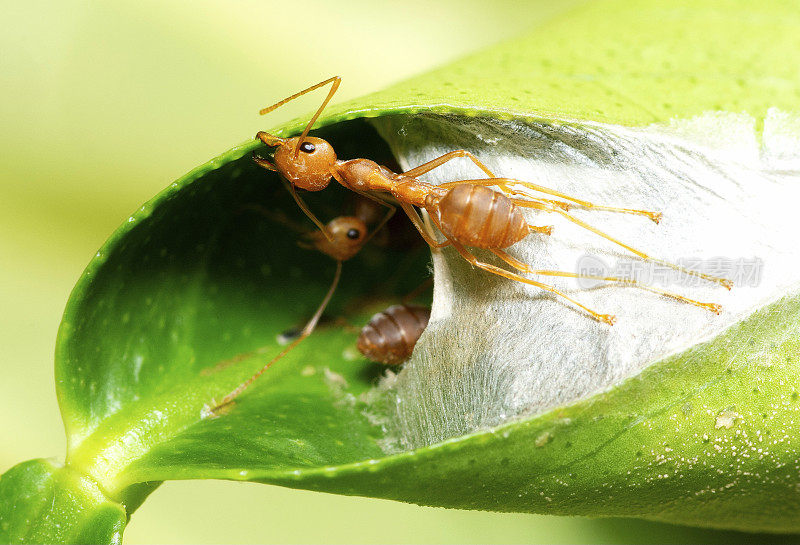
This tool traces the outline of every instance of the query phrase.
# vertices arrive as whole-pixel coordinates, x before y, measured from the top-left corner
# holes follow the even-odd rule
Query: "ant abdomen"
[[[526,221],[520,209],[506,196],[485,186],[464,184],[453,186],[439,201],[439,220],[443,233],[465,245],[487,249],[497,249],[509,247],[527,236],[530,232]]]
[[[400,304],[392,306],[374,315],[362,329],[357,342],[357,346],[360,352],[370,360],[389,365],[398,365],[409,359],[416,343],[426,327],[430,316],[430,309],[426,307]]]

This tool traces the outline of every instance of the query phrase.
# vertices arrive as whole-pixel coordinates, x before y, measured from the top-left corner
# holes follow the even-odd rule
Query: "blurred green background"
[[[351,0],[336,2],[225,2],[221,0],[86,2],[52,0],[5,4],[0,41],[0,120],[3,129],[0,164],[0,474],[22,460],[40,457],[62,458],[65,445],[54,391],[52,353],[60,316],[74,281],[104,239],[138,206],[183,173],[267,127],[312,108],[317,100],[289,106],[265,121],[256,114],[259,108],[335,73],[345,78],[337,100],[364,94],[516,34],[577,2],[410,0],[400,3]],[[334,496],[259,485],[208,481],[169,483],[157,490],[135,515],[125,534],[126,543],[311,542],[527,542],[536,543],[719,542],[742,541],[745,536],[640,522],[466,512],[426,508],[378,500]]]

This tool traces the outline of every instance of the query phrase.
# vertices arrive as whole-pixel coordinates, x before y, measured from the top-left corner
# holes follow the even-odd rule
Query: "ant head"
[[[281,138],[262,131],[255,136],[269,146],[276,147],[273,158],[274,164],[254,154],[254,161],[265,169],[279,172],[282,176],[294,186],[311,191],[318,191],[326,188],[332,177],[332,168],[336,162],[337,158],[332,146],[325,140],[314,137],[297,137],[286,139]]]
[[[256,159],[257,163],[269,170],[276,170],[294,186],[311,191],[323,190],[330,183],[332,176],[332,169],[337,159],[332,146],[323,139],[307,136],[319,116],[335,93],[341,81],[340,76],[334,76],[282,100],[261,110],[259,114],[264,115],[309,92],[329,84],[331,88],[327,96],[310,120],[299,137],[284,139],[262,131],[255,136],[269,146],[277,148],[274,154],[274,165],[262,159]]]
[[[314,247],[321,252],[335,259],[342,261],[348,260],[358,253],[368,238],[368,227],[361,219],[351,216],[340,216],[330,221],[326,226],[330,239],[326,238],[324,234],[318,231],[313,232],[310,236]]]
[[[274,153],[274,166],[282,176],[294,186],[311,191],[318,191],[326,188],[332,179],[332,168],[338,159],[331,144],[321,138],[311,137],[296,137],[286,139],[279,143]]]

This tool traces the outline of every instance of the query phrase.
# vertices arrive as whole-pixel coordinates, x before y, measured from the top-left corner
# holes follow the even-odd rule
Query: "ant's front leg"
[[[488,176],[495,179],[495,175],[487,166],[471,153],[463,149],[450,152],[407,171],[402,175],[415,178],[433,170],[456,158],[465,157],[469,159]]]
[[[311,211],[307,205],[298,194],[296,190],[292,184],[280,178],[286,188],[292,196],[297,204],[307,216],[320,230],[329,242],[333,242],[332,236],[328,231],[325,226]]]

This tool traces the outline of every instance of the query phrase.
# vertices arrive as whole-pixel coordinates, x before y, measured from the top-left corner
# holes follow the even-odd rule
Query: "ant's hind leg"
[[[535,201],[523,201],[522,206],[538,210],[549,212],[554,212],[560,214],[573,223],[596,234],[601,237],[631,252],[635,255],[641,258],[673,269],[685,274],[701,278],[710,282],[717,283],[729,290],[733,287],[733,282],[728,279],[705,274],[685,268],[673,263],[652,257],[645,253],[613,237],[573,216],[562,209],[550,206],[544,203]],[[515,201],[514,199],[515,204],[520,204]]]
[[[462,180],[455,182],[449,182],[439,185],[442,187],[447,187],[458,184],[483,185],[487,186],[496,185],[501,188],[504,192],[510,194],[519,193],[510,188],[511,185],[519,185],[534,191],[557,197],[571,202],[583,208],[590,210],[608,211],[612,212],[639,215],[645,216],[656,223],[660,222],[663,216],[662,213],[644,210],[613,207],[599,205],[574,197],[565,194],[540,185],[511,178],[503,178],[493,177],[489,179]],[[518,199],[514,199],[514,203],[524,207],[525,200]]]
[[[520,275],[481,261],[458,242],[449,239],[454,248],[458,251],[461,256],[471,264],[486,271],[512,280],[531,285],[554,294],[562,297],[591,315],[596,320],[611,325],[615,323],[615,317],[612,315],[598,313],[580,303],[553,287],[524,277]]]
[[[516,205],[521,207],[547,211],[553,211],[553,208],[557,208],[568,212],[573,206],[569,203],[559,201],[544,199],[536,199],[530,200],[526,199],[510,198],[511,201]]]
[[[508,187],[511,185],[520,185],[534,191],[565,199],[587,209],[639,215],[647,217],[656,223],[661,222],[662,216],[660,212],[614,207],[599,205],[574,197],[565,194],[537,184],[515,179],[496,176],[487,166],[471,153],[465,150],[456,150],[443,155],[403,173],[404,176],[416,177],[431,171],[456,158],[467,157],[487,175],[490,179],[479,179],[463,180],[443,183],[438,186],[446,188],[460,184],[483,185],[487,186],[498,185],[506,194],[514,194],[513,190]],[[547,201],[563,208],[568,209],[556,201]]]
[[[534,191],[558,197],[572,202],[582,207],[592,210],[598,210],[646,216],[657,224],[661,221],[663,215],[659,212],[605,206],[596,204],[576,198],[540,185],[511,178],[497,177],[487,166],[471,153],[465,150],[457,150],[445,154],[428,162],[404,172],[403,176],[416,177],[431,171],[456,158],[467,157],[487,175],[489,179],[477,179],[446,182],[438,185],[444,188],[452,187],[459,184],[465,184],[491,186],[496,185],[500,187],[504,193],[512,194],[515,192],[508,186],[513,185],[520,185]],[[545,201],[567,210],[570,206],[556,201]]]
[[[733,287],[733,282],[729,279],[712,276],[685,268],[673,263],[652,257],[614,238],[600,230],[559,209],[550,210],[560,214],[570,221],[626,249],[641,258],[673,269],[688,275],[698,277],[711,282],[717,283],[729,290]]]
[[[492,249],[491,251],[506,263],[518,270],[526,273],[539,275],[587,279],[610,282],[636,287],[648,291],[686,303],[691,304],[715,313],[719,314],[722,308],[719,304],[713,303],[705,303],[690,299],[675,293],[664,290],[644,284],[633,279],[619,277],[596,275],[591,275],[560,271],[548,270],[537,270],[511,256],[506,251]]]
[[[445,182],[438,185],[439,188],[449,189],[459,185],[469,185],[490,187],[493,186],[498,186],[504,194],[509,195],[519,194],[508,188],[508,184],[496,180],[503,180],[499,178],[487,178],[485,179],[460,180],[449,182]],[[548,199],[535,198],[527,199],[521,199],[509,197],[512,202],[519,206],[538,209],[549,210],[549,208],[543,208],[542,205],[560,208],[565,211],[570,210],[574,205],[566,202]]]

